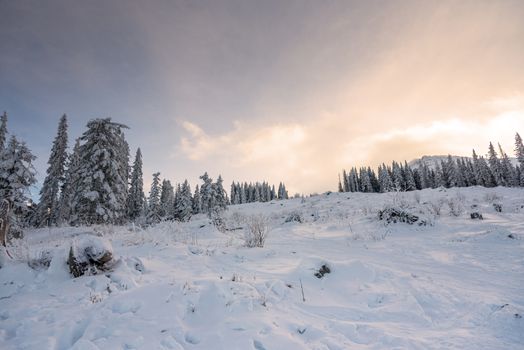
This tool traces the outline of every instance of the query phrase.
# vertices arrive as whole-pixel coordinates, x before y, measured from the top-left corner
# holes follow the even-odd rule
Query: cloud
[[[326,113],[321,117],[301,123],[279,123],[269,125],[235,122],[231,130],[224,133],[211,135],[201,127],[189,121],[182,122],[185,133],[178,146],[178,151],[185,157],[194,162],[206,164],[213,163],[215,168],[223,169],[227,179],[252,181],[267,180],[274,182],[285,181],[292,191],[302,191],[306,193],[335,188],[337,175],[344,168],[355,166],[370,166],[374,167],[383,162],[410,160],[423,155],[448,154],[468,156],[475,147],[480,155],[486,152],[489,141],[500,142],[508,154],[513,154],[512,142],[515,132],[524,130],[524,104],[514,97],[511,104],[486,102],[483,113],[492,113],[488,122],[477,121],[472,115],[456,116],[451,118],[411,124],[403,128],[382,128],[378,125],[356,135],[344,116]],[[491,101],[505,101],[508,99],[495,99]]]

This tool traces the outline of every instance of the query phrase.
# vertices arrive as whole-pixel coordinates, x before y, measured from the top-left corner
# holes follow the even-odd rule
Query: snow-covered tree
[[[160,216],[171,220],[174,216],[175,201],[175,197],[174,188],[169,180],[165,179],[162,182],[160,200]]]
[[[126,212],[128,179],[126,175],[128,171],[128,164],[124,164],[128,151],[122,130],[128,126],[112,122],[110,118],[104,119],[95,119],[88,122],[86,131],[81,138],[82,143],[79,148],[80,164],[78,172],[78,183],[75,189],[73,201],[74,215],[73,219],[74,223],[89,224],[107,223],[120,224],[125,220]]]
[[[213,193],[215,198],[214,203],[215,207],[214,210],[222,211],[226,209],[227,207],[228,202],[227,195],[223,187],[223,180],[221,176],[222,175],[219,175],[217,181],[213,184],[214,186]]]
[[[127,204],[127,215],[130,220],[134,221],[141,217],[145,214],[144,209],[145,199],[143,188],[143,184],[142,155],[139,147],[136,152],[135,159],[132,168],[130,185]]]
[[[50,156],[48,162],[49,166],[40,193],[40,200],[37,209],[35,222],[38,226],[49,225],[56,225],[59,218],[59,198],[61,186],[63,185],[64,179],[65,165],[67,157],[67,145],[68,141],[67,130],[67,118],[65,114],[59,120],[58,131],[53,143]]]
[[[73,205],[72,201],[74,196],[75,189],[78,183],[79,179],[80,157],[79,151],[80,147],[80,139],[77,139],[72,153],[68,157],[66,161],[66,167],[64,179],[61,189],[61,194],[59,199],[58,220],[58,224],[66,223],[70,221],[73,210]]]
[[[196,185],[194,195],[192,199],[192,206],[193,214],[198,214],[202,212],[201,205],[200,190],[198,185]]]
[[[175,219],[183,222],[188,221],[191,217],[193,213],[193,207],[192,196],[190,187],[189,183],[186,179],[183,184],[178,187],[176,204],[175,205]]]
[[[4,149],[7,137],[7,113],[4,111],[3,115],[0,118],[0,151]]]
[[[155,224],[161,221],[161,211],[160,198],[161,192],[160,173],[158,172],[153,174],[153,179],[150,190],[148,202],[147,219],[147,224]]]
[[[505,186],[506,184],[503,175],[502,167],[496,151],[495,150],[493,145],[490,141],[488,155],[489,165],[495,181],[495,185]]]
[[[0,198],[8,200],[12,209],[13,231],[21,223],[22,219],[26,216],[30,199],[30,187],[37,182],[35,176],[36,172],[32,163],[36,158],[31,152],[24,142],[19,142],[13,135],[7,145],[0,153]]]
[[[524,187],[524,146],[523,141],[519,134],[520,133],[516,133],[515,138],[515,153],[520,166],[519,165],[520,179],[520,185]]]
[[[214,198],[213,193],[213,183],[212,179],[208,175],[206,171],[200,178],[203,182],[203,183],[200,189],[200,194],[201,208],[202,212],[211,215],[211,211],[213,206],[213,202]]]

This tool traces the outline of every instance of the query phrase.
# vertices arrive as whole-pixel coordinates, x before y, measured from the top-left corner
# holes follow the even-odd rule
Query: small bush
[[[477,212],[472,212],[474,213],[470,213],[471,220],[472,219],[474,219],[483,220],[483,217],[481,213]]]
[[[493,204],[494,210],[497,212],[501,213],[502,211],[502,204],[494,203]]]
[[[443,198],[439,198],[439,199],[435,201],[431,201],[427,203],[428,205],[428,207],[432,214],[439,216],[441,215],[442,208],[445,202]]]
[[[452,198],[447,201],[447,202],[450,212],[451,215],[457,217],[461,216],[464,212],[465,211],[464,202],[464,197],[460,196],[455,197],[457,198]]]
[[[323,264],[318,271],[314,274],[315,276],[316,277],[320,279],[326,274],[332,273],[330,268],[327,264]]]
[[[298,211],[293,211],[295,212],[292,212],[286,217],[285,222],[287,223],[292,222],[296,222],[300,223],[304,222],[304,218],[302,216]]]
[[[265,241],[269,232],[269,221],[267,217],[260,215],[253,215],[248,217],[246,221],[246,225],[244,235],[245,245],[250,248],[255,247],[264,247]]]
[[[378,216],[379,220],[383,220],[386,221],[386,224],[395,223],[399,222],[406,223],[411,225],[418,221],[419,217],[417,216],[397,208],[386,208],[379,211]]]

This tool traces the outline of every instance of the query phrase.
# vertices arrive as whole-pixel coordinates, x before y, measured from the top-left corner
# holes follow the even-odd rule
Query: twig
[[[304,295],[304,291],[303,286],[301,279],[299,279],[301,287],[302,296],[303,298],[303,302],[307,301],[306,300]]]

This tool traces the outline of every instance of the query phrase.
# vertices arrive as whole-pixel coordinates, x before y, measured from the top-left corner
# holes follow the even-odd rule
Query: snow
[[[393,194],[335,193],[307,198],[230,206],[225,214],[227,226],[232,231],[218,232],[204,215],[198,215],[186,223],[161,223],[147,230],[130,227],[98,226],[89,229],[104,237],[101,249],[111,248],[117,261],[113,272],[72,279],[65,262],[71,241],[82,247],[90,244],[85,237],[86,227],[28,230],[24,243],[12,248],[15,260],[7,260],[0,270],[0,349],[349,349],[523,349],[524,332],[524,189],[476,188],[442,189]],[[271,228],[264,248],[243,247],[243,221],[251,215],[262,215],[269,220]],[[377,211],[392,204],[429,219],[430,225],[422,226],[400,223],[387,225],[377,220]],[[32,269],[26,264],[27,256],[38,257],[48,250],[53,256],[49,268]],[[455,217],[447,204],[460,201],[464,209]],[[320,278],[313,276],[324,264],[331,271]],[[298,213],[304,222],[285,222],[289,215]],[[470,220],[471,211],[481,212],[485,220]],[[434,214],[434,205],[442,205],[440,216]],[[495,212],[493,203],[502,204],[502,212]]]

